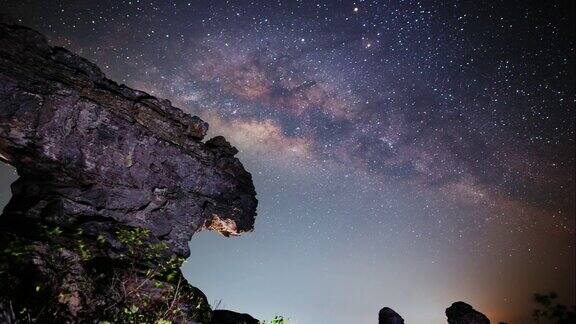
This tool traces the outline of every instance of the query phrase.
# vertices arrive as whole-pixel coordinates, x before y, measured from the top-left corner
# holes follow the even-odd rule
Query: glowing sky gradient
[[[303,324],[375,323],[379,308],[391,306],[410,323],[444,323],[444,308],[462,299],[488,315],[493,322],[524,323],[531,314],[531,293],[555,290],[571,305],[576,297],[575,234],[575,22],[573,1],[175,1],[0,1],[10,18],[45,33],[53,44],[61,45],[97,63],[110,78],[161,97],[209,122],[211,135],[223,134],[241,150],[239,157],[253,175],[260,202],[255,232],[239,238],[225,239],[211,233],[199,233],[191,242],[192,257],[183,268],[189,280],[214,300],[222,299],[222,307],[248,312],[263,320],[279,313]],[[0,181],[6,187],[13,175],[3,166]],[[4,188],[0,199],[9,197]]]

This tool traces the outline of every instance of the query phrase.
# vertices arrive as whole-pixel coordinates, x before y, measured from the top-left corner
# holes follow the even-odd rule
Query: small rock
[[[448,308],[446,310],[446,315],[448,319],[448,324],[490,324],[489,319],[483,314],[475,310],[474,310],[472,306],[466,303],[460,301],[454,303]]]
[[[214,310],[212,318],[212,324],[257,324],[260,322],[248,314],[237,313],[232,311],[226,310]]]
[[[400,315],[390,308],[386,307],[383,307],[379,312],[379,318],[378,323],[381,324],[404,324],[404,320],[403,319]]]
[[[238,153],[238,150],[234,147],[222,136],[217,136],[212,138],[206,142],[206,145],[212,148],[217,148],[221,150],[227,154],[232,155],[232,156]]]

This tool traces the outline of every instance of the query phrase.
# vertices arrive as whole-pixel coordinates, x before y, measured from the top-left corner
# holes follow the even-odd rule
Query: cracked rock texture
[[[199,290],[187,284],[179,269],[182,260],[189,255],[188,243],[194,233],[203,229],[216,230],[227,236],[253,230],[257,202],[251,176],[234,156],[238,152],[221,136],[202,142],[208,128],[207,123],[172,106],[170,102],[110,81],[94,64],[62,48],[49,46],[43,35],[25,27],[0,24],[0,159],[16,168],[20,178],[12,185],[13,196],[0,218],[0,315],[8,322],[14,316],[22,321],[47,323],[122,322],[169,320],[180,323],[210,323],[212,313],[205,297]]]

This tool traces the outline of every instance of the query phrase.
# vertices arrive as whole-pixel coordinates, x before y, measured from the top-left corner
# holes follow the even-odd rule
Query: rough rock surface
[[[454,303],[448,308],[446,310],[446,314],[449,324],[490,324],[489,319],[483,314],[475,310],[474,310],[472,306],[466,303],[460,301]]]
[[[400,315],[390,308],[386,307],[384,307],[379,311],[378,324],[404,324],[404,320],[403,319]]]
[[[210,323],[212,314],[204,294],[186,282],[179,270],[182,261],[189,255],[188,242],[193,234],[202,229],[213,229],[225,235],[235,235],[252,230],[257,202],[251,176],[234,156],[237,152],[223,137],[217,137],[202,143],[208,127],[200,118],[187,115],[169,102],[109,80],[94,64],[62,48],[49,46],[43,35],[25,27],[0,24],[0,159],[16,168],[20,177],[12,186],[13,196],[0,218],[0,314],[14,315],[25,321],[49,322],[154,322],[160,319],[189,323]]]

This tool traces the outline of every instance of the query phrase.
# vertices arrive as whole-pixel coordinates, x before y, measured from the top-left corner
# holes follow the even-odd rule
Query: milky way
[[[530,293],[555,289],[570,303],[574,303],[575,163],[575,28],[574,5],[567,1],[542,3],[527,1],[144,1],[128,1],[2,1],[7,17],[45,33],[53,43],[70,49],[98,64],[110,78],[164,98],[210,122],[210,134],[223,134],[241,150],[240,157],[254,175],[260,204],[255,233],[229,241],[203,232],[191,242],[192,257],[184,268],[190,281],[227,306],[265,318],[282,313],[297,323],[372,323],[380,306],[391,306],[412,323],[443,322],[443,309],[455,300],[466,300],[495,320],[522,322],[531,315]]]

